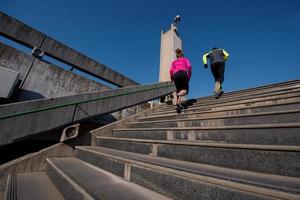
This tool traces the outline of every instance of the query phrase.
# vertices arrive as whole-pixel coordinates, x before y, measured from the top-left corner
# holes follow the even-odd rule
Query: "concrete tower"
[[[176,27],[176,23],[180,20],[180,16],[178,15],[174,18],[174,23],[172,23],[170,28],[169,30],[165,32],[161,31],[161,39],[160,60],[160,67],[159,82],[168,81],[170,81],[169,69],[172,62],[172,61],[176,59],[176,55],[175,51],[178,47],[182,49],[182,42],[180,38]]]

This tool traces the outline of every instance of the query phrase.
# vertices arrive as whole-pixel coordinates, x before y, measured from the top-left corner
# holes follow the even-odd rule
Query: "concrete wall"
[[[102,114],[110,113],[140,104],[156,98],[170,94],[175,89],[173,84],[169,82],[162,82],[164,83],[159,83],[147,85],[126,87],[118,89],[92,92],[70,96],[50,99],[46,99],[31,101],[17,103],[6,105],[0,105],[0,146],[6,144],[12,143],[17,140],[27,136],[55,129],[85,119]],[[19,115],[12,117],[3,117],[11,114],[19,114]],[[37,112],[32,112],[40,109],[49,109]],[[80,101],[84,101],[88,101],[83,103],[77,103]],[[25,115],[19,113],[29,112]],[[96,101],[90,101],[94,99]],[[76,102],[76,104],[70,104]]]
[[[160,65],[159,82],[168,81],[170,81],[170,78],[169,71],[172,61],[176,59],[176,55],[175,51],[178,47],[182,49],[182,43],[180,38],[174,30],[174,28],[172,24],[171,27],[166,33],[161,32],[161,40],[160,59]]]
[[[56,157],[68,157],[73,156],[73,149],[68,146],[64,144],[57,144],[50,147],[44,149],[38,152],[30,154],[12,161],[4,164],[0,166],[0,200],[1,198],[1,191],[4,191],[6,186],[6,181],[8,174],[27,172],[37,172],[45,170],[46,163],[45,159],[47,158]]]
[[[91,91],[110,89],[108,87],[96,82],[75,74],[70,71],[68,71],[49,63],[35,58],[16,49],[6,45],[0,42],[0,66],[9,69],[20,72],[20,79],[22,83],[17,99],[20,101],[37,99],[44,98],[51,98],[64,96],[76,94]]]

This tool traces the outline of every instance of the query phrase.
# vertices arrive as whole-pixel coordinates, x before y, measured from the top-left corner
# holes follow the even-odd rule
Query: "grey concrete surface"
[[[13,93],[18,82],[19,81],[18,76],[19,76],[19,72],[18,72],[1,67],[0,68],[0,98],[6,98],[6,99],[10,98]]]
[[[23,80],[25,77],[34,60],[34,57],[20,51],[1,42],[0,43],[0,66],[11,70],[17,71],[21,74],[19,76],[20,80]]]
[[[65,199],[60,192],[58,188],[56,188],[52,181],[49,178],[45,173],[46,172],[32,172],[30,173],[18,173],[17,176],[17,186],[18,200],[42,200],[40,199],[47,200],[63,200]]]
[[[170,174],[147,168],[143,168],[134,166],[133,165],[131,175],[131,181],[138,184],[148,188],[152,190],[157,190],[163,194],[168,195],[177,200],[187,199],[190,200],[208,199],[229,200],[227,199],[234,200],[267,200],[267,199],[271,200],[271,198],[264,196],[257,195],[227,188],[222,187],[210,184],[204,182],[187,179],[183,177],[170,175]]]
[[[60,97],[78,94],[88,92],[95,91],[111,89],[109,87],[97,82],[88,79],[84,77],[62,69],[54,65],[44,62],[40,60],[36,60],[33,65],[30,72],[22,86],[21,90],[18,96],[18,99],[23,101],[26,100],[30,100],[39,99],[39,95],[43,98],[51,98]]]
[[[54,164],[51,159],[47,159],[46,173],[51,180],[57,188],[59,188],[61,192],[66,199],[83,200],[81,199],[88,200],[94,200],[94,198],[90,195],[73,180],[65,173],[64,174],[63,169],[61,169]]]
[[[36,99],[47,98],[51,98],[72,95],[89,91],[95,91],[108,89],[110,88],[102,84],[88,79],[82,76],[78,75],[42,60],[35,60],[34,62],[34,57],[26,54],[12,47],[10,47],[0,42],[0,66],[8,69],[20,72],[20,76],[19,79],[23,82],[21,86],[20,90],[16,98],[20,101],[31,100]]]
[[[110,148],[125,151],[137,153],[149,155],[152,153],[154,148],[152,144],[140,142],[122,141],[116,140],[112,140],[100,138],[98,138],[97,141],[97,146],[108,148]]]
[[[0,12],[0,34],[24,45],[31,48],[36,47],[34,46],[39,47],[42,43],[42,42],[46,35],[37,30],[33,29],[27,25],[7,15],[2,12]]]

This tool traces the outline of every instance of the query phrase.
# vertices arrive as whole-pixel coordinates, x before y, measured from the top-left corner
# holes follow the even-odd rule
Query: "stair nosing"
[[[241,117],[247,117],[260,116],[277,115],[282,114],[299,113],[300,111],[300,109],[290,109],[292,110],[279,111],[273,112],[275,111],[265,112],[254,113],[238,114],[229,115],[215,116],[204,117],[190,118],[179,119],[165,120],[159,120],[147,121],[135,122],[127,123],[128,125],[135,124],[145,124],[154,123],[173,122],[177,122],[190,121],[197,120],[216,119],[232,118]],[[180,114],[177,115],[180,116]]]
[[[298,123],[294,123],[274,124],[258,124],[240,125],[220,126],[208,126],[210,127],[204,126],[184,127],[172,127],[144,128],[119,128],[113,129],[113,131],[115,130],[117,131],[130,130],[136,131],[141,130],[143,131],[144,129],[145,131],[150,130],[213,130],[228,129],[226,130],[235,129],[262,129],[281,128],[299,128],[300,126],[300,122]]]
[[[98,136],[95,138],[99,139],[110,140],[120,141],[135,142],[143,143],[160,144],[178,145],[199,146],[204,147],[225,148],[242,149],[255,150],[259,150],[280,151],[284,151],[299,152],[300,150],[300,146],[282,145],[270,145],[250,144],[241,144],[223,143],[209,142],[203,143],[205,142],[185,141],[165,140],[156,140],[142,139],[122,138],[110,137]]]
[[[74,189],[75,190],[84,196],[85,199],[90,200],[94,200],[94,198],[89,194],[79,185],[68,175],[62,170],[57,166],[56,165],[52,160],[51,158],[46,158],[47,163],[56,170],[59,175],[63,177],[62,178],[68,182]]]

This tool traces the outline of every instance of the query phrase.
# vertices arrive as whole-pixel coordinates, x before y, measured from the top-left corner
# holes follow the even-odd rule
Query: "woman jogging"
[[[182,108],[181,102],[182,96],[188,94],[189,90],[189,82],[191,75],[191,66],[190,61],[186,58],[185,58],[181,49],[177,49],[176,51],[176,55],[177,59],[173,61],[169,71],[171,80],[175,82],[174,83],[176,87],[176,91],[173,92],[174,102],[172,102],[176,105],[176,109],[178,113],[180,113]]]

